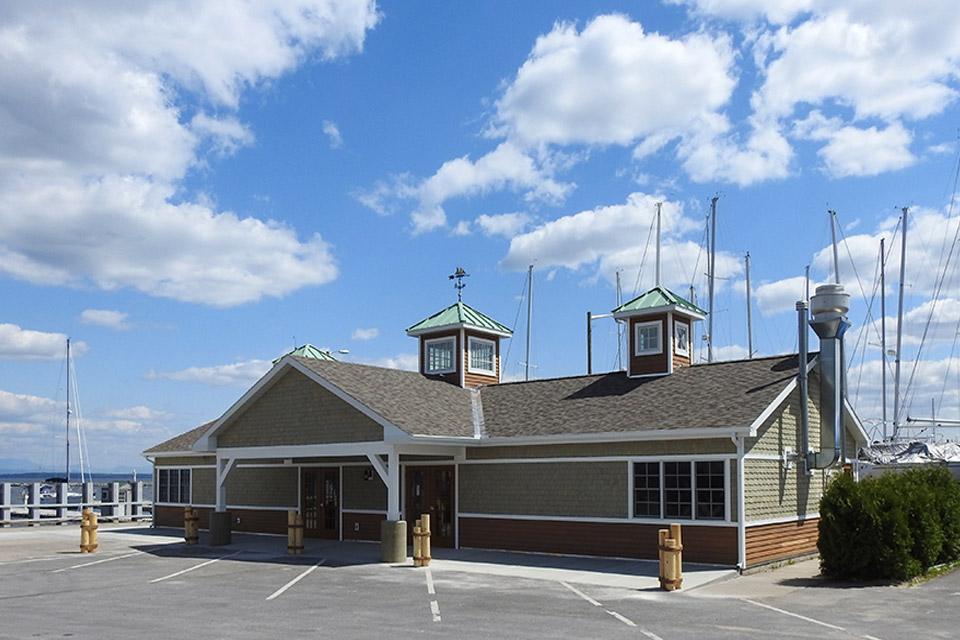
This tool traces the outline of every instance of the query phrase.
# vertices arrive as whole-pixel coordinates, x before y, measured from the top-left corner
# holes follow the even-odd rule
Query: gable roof
[[[413,336],[442,329],[463,328],[472,328],[506,337],[511,337],[513,332],[507,327],[478,311],[459,301],[454,304],[417,323],[406,329],[408,335]]]
[[[142,455],[152,455],[156,453],[170,453],[177,452],[188,453],[192,452],[192,446],[199,438],[215,421],[211,421],[152,447],[142,452]]]
[[[797,375],[797,356],[778,356],[748,360],[719,362],[681,368],[666,377],[630,378],[621,372],[538,381],[493,385],[481,389],[485,431],[489,438],[504,438],[654,431],[697,432],[707,429],[716,429],[718,438],[729,434],[724,428],[747,428]]]
[[[706,317],[707,312],[701,309],[691,302],[683,298],[662,286],[658,285],[637,297],[623,304],[612,311],[616,315],[624,315],[632,312],[652,310],[664,307],[671,307],[692,316],[702,319]]]

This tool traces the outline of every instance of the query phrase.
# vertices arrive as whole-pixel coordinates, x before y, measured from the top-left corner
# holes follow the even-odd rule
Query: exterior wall
[[[629,319],[629,336],[628,343],[629,347],[628,374],[634,376],[653,374],[665,374],[668,370],[668,360],[673,338],[666,333],[667,314],[652,314],[639,317],[633,317]],[[661,342],[662,350],[660,354],[643,355],[639,356],[635,355],[636,324],[641,323],[653,322],[658,320],[661,325]]]
[[[212,466],[216,464],[216,455],[210,455],[208,456],[161,456],[156,458],[155,467],[186,467],[208,465]]]
[[[658,557],[658,531],[663,525],[632,523],[606,523],[462,517],[459,521],[460,529],[460,546],[465,547],[568,554],[597,555],[611,557],[654,559]],[[691,562],[731,565],[737,563],[737,527],[706,526],[683,524],[683,560]]]
[[[507,446],[473,447],[466,449],[466,460],[585,457],[596,456],[648,456],[736,454],[736,447],[729,437],[712,439],[682,440],[659,440],[628,442]]]
[[[463,361],[455,355],[463,352],[464,347],[461,343],[459,331],[444,331],[419,336],[419,371],[432,377],[441,379],[456,385],[460,384],[458,362],[461,367]],[[425,341],[447,337],[454,337],[454,361],[455,369],[453,372],[444,374],[426,374],[426,352]]]
[[[494,384],[499,381],[500,363],[500,338],[471,331],[465,331],[466,342],[461,353],[461,365],[464,371],[464,382],[466,387],[475,387],[485,385]],[[478,338],[494,342],[495,346],[495,359],[494,364],[495,370],[494,375],[479,374],[470,372],[469,367],[469,337]]]
[[[385,511],[387,507],[387,492],[386,487],[379,475],[375,473],[372,466],[351,466],[342,468],[341,484],[342,498],[342,509],[347,510],[376,510]],[[364,480],[364,472],[368,472],[373,475],[370,480]]]
[[[547,516],[628,518],[628,464],[624,462],[543,462],[539,463],[459,465],[459,489],[460,511],[464,513]]]
[[[799,521],[778,523],[746,528],[746,563],[748,567],[775,561],[783,560],[816,552],[818,536],[818,518]]]
[[[250,468],[239,466],[231,472],[227,479],[226,488],[227,505],[270,507],[282,507],[288,509],[299,509],[299,469],[291,466],[275,467],[258,467]]]
[[[353,513],[345,512],[342,514],[343,530],[343,540],[380,542],[380,523],[386,519],[386,514]]]
[[[239,509],[230,509],[232,531],[243,532],[255,532],[279,534],[285,535],[287,531],[287,512],[283,510]],[[184,528],[184,507],[164,506],[157,506],[154,512],[154,521],[156,526]],[[209,530],[209,518],[214,509],[209,507],[198,507],[199,528],[203,530]]]
[[[192,482],[191,488],[192,502],[195,504],[204,504],[211,505],[216,503],[216,468],[204,468],[202,469],[193,469],[191,482]]]
[[[225,447],[318,444],[383,440],[383,430],[381,426],[333,394],[307,378],[298,371],[289,371],[278,380],[217,436],[218,447]]]
[[[736,459],[731,459],[728,464],[729,490],[729,510],[731,522],[739,522],[739,502],[738,498],[739,492],[738,465]]]

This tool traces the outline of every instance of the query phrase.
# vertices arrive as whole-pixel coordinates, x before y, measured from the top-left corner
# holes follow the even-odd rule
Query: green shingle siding
[[[260,467],[248,468],[238,467],[233,470],[226,481],[227,503],[232,505],[251,506],[298,508],[299,482],[299,470],[295,467]]]
[[[215,504],[216,500],[216,471],[212,468],[206,468],[204,469],[193,469],[192,474],[192,500],[193,504],[199,504],[208,505]]]
[[[387,493],[385,484],[371,466],[352,466],[342,468],[342,503],[344,509],[373,510],[387,510]],[[369,480],[364,479],[365,473],[369,475]]]

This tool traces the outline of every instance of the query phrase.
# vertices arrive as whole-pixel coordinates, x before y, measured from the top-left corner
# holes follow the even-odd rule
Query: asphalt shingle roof
[[[192,446],[200,437],[215,421],[211,421],[150,448],[144,451],[142,455],[151,455],[159,453],[190,452]]]

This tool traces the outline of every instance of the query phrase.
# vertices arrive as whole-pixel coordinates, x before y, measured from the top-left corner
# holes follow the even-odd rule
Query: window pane
[[[158,474],[158,486],[157,499],[161,502],[169,502],[169,469],[159,469]]]
[[[692,517],[692,493],[691,462],[664,462],[664,503],[665,517],[689,519]]]
[[[494,372],[494,345],[490,343],[474,340],[470,340],[470,368],[490,372]]]
[[[696,499],[697,503],[696,518],[701,519],[723,519],[725,510],[724,473],[724,463],[720,461],[696,462]]]
[[[186,469],[180,471],[179,501],[179,502],[185,504],[190,504],[190,483],[191,475],[190,470]]]
[[[661,518],[660,504],[660,475],[658,462],[639,462],[634,464],[634,516],[640,517]]]
[[[637,326],[636,347],[637,351],[660,350],[659,331],[659,325]]]
[[[679,352],[688,352],[688,338],[689,330],[686,324],[675,324],[675,334],[676,350]]]
[[[427,371],[445,371],[453,369],[453,339],[427,344]]]

